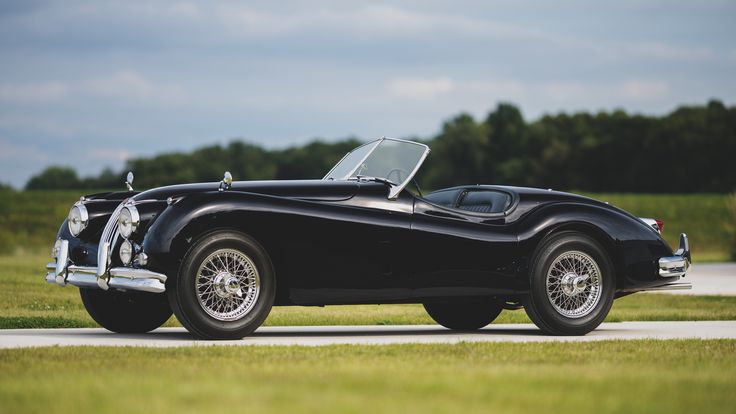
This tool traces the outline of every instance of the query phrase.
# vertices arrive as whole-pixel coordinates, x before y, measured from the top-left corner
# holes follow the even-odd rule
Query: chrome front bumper
[[[61,247],[56,262],[46,264],[47,272],[45,279],[48,283],[56,284],[60,286],[72,285],[87,288],[107,289],[112,288],[117,289],[142,291],[156,293],[161,293],[165,291],[167,275],[140,268],[119,267],[107,268],[108,260],[107,249],[103,249],[98,256],[98,266],[77,266],[69,261],[68,241],[62,240]]]
[[[659,268],[659,275],[662,277],[682,277],[686,276],[688,270],[691,262],[691,256],[688,238],[686,234],[682,233],[680,237],[678,250],[674,252],[674,256],[663,257],[658,260]]]

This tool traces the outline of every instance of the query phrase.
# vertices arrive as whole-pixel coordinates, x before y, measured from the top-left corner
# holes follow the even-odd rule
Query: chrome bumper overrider
[[[165,291],[166,275],[145,269],[124,267],[107,268],[108,261],[104,251],[102,255],[102,259],[97,267],[89,266],[78,266],[68,261],[68,244],[67,240],[62,240],[57,262],[47,263],[47,273],[45,278],[47,282],[63,286],[68,284],[80,287],[91,288],[97,288],[106,290],[110,288],[161,293]]]
[[[682,233],[680,237],[678,250],[674,252],[673,256],[659,258],[659,275],[662,277],[683,277],[686,275],[690,265],[691,258],[689,243],[686,233]]]
[[[685,277],[690,267],[691,260],[691,256],[688,238],[683,232],[680,236],[679,247],[675,252],[673,256],[663,257],[658,260],[658,270],[659,276],[664,278],[679,277]],[[647,291],[680,290],[685,290],[692,289],[692,284],[685,282],[670,282],[664,284],[646,287],[647,288],[638,288],[625,289],[624,292]]]

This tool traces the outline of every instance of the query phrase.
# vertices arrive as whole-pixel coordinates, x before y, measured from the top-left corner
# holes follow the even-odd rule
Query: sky
[[[439,131],[444,121],[464,111],[481,120],[499,101],[517,104],[529,121],[548,113],[623,109],[630,112],[661,115],[683,104],[703,104],[714,97],[732,106],[736,100],[736,0],[681,0],[431,1],[352,2],[344,1],[213,2],[209,1],[76,1],[0,0],[0,181],[19,188],[48,165],[68,165],[84,175],[98,174],[104,167],[121,168],[126,158],[181,151],[240,138],[274,149],[322,138],[430,137]]]

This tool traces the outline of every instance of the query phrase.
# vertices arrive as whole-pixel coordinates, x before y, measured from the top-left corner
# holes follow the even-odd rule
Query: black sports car
[[[49,283],[78,286],[85,307],[97,323],[114,332],[146,332],[161,326],[172,314],[196,337],[216,339],[242,338],[260,326],[274,305],[305,305],[422,303],[433,320],[450,329],[471,330],[482,328],[494,320],[503,309],[524,309],[541,331],[557,335],[582,335],[594,329],[606,318],[614,299],[637,291],[690,288],[678,280],[687,273],[691,257],[686,234],[681,234],[679,249],[674,253],[661,236],[661,221],[641,219],[608,204],[573,194],[540,189],[485,185],[457,186],[422,195],[413,177],[430,151],[425,144],[383,137],[350,151],[322,180],[233,182],[228,172],[222,182],[168,186],[134,193],[129,172],[126,191],[89,195],[76,202],[59,231],[46,277]]]

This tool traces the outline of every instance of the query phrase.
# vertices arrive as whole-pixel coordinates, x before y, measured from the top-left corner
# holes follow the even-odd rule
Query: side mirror
[[[226,190],[230,188],[233,180],[232,174],[228,171],[227,170],[224,174],[223,180],[221,182],[219,187],[219,191],[223,191]]]
[[[127,174],[125,184],[128,190],[129,191],[133,191],[133,189],[132,185],[134,178],[134,174],[130,170]]]

